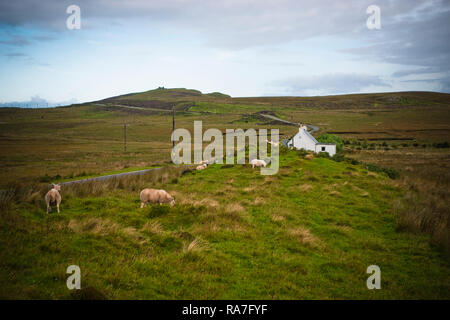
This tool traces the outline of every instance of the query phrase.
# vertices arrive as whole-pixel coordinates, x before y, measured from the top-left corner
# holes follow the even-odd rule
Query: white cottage
[[[315,153],[324,152],[328,152],[329,155],[332,156],[336,153],[336,145],[331,143],[319,143],[307,130],[307,125],[300,125],[298,133],[287,143],[288,147],[293,147],[297,149],[303,149],[315,152]]]

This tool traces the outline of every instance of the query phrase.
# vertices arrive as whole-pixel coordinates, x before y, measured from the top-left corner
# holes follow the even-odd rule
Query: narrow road
[[[299,123],[296,123],[285,120],[272,115],[261,113],[260,114],[261,116],[274,120],[284,123],[296,126],[299,126]],[[308,132],[313,133],[319,130],[319,128],[320,127],[309,124],[306,124],[311,130]]]
[[[96,181],[104,181],[108,180],[112,178],[130,176],[137,175],[141,175],[151,171],[154,171],[162,169],[162,167],[157,167],[159,168],[155,168],[140,170],[134,171],[108,175],[89,178],[83,179],[64,182],[60,183],[61,186],[65,186],[74,184],[81,183]]]
[[[113,107],[117,107],[131,109],[149,111],[168,112],[172,112],[172,110],[164,109],[153,108],[147,107],[141,107],[131,106],[116,104],[111,104],[107,105],[107,104],[94,103],[94,105],[101,106]]]

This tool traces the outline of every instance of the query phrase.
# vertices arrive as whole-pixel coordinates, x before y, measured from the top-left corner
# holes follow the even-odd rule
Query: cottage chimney
[[[301,123],[300,124],[299,131],[306,130],[306,126]]]

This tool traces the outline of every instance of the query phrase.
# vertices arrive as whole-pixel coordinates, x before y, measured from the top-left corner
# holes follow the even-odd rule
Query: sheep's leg
[[[59,204],[58,202],[57,205],[57,212],[60,213]]]
[[[145,205],[144,201],[143,203],[142,201],[141,204],[140,208],[143,208]]]
[[[48,215],[49,212],[49,208],[51,210],[50,206],[48,205],[50,204],[47,204],[47,208],[46,212]]]

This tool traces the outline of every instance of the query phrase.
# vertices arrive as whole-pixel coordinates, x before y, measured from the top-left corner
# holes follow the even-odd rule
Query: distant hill
[[[233,98],[233,103],[248,104],[254,104],[278,106],[283,107],[325,109],[348,109],[381,108],[385,107],[392,108],[405,108],[417,106],[421,107],[425,106],[430,107],[440,105],[450,105],[450,94],[434,92],[428,92],[413,91],[409,92],[394,92],[372,93],[351,94],[322,96],[300,97],[288,96],[266,97],[247,97]]]
[[[205,94],[198,90],[182,88],[172,88],[168,89],[160,86],[159,88],[142,92],[126,94],[105,99],[98,101],[99,103],[116,104],[145,108],[168,109],[175,107],[176,110],[182,110],[190,108],[197,102],[231,102],[231,96],[218,92],[209,93]]]
[[[229,95],[218,92],[208,93],[205,94],[198,90],[182,88],[173,88],[169,89],[161,87],[156,89],[147,91],[122,95],[104,99],[97,102],[111,104],[118,104],[130,106],[148,108],[167,109],[186,110],[196,105],[208,103],[211,104],[258,105],[294,108],[335,109],[358,109],[383,107],[394,108],[400,107],[401,108],[417,106],[425,106],[450,105],[450,94],[431,92],[397,92],[351,94],[327,96],[303,97],[288,96],[270,97],[239,97],[233,98]]]

